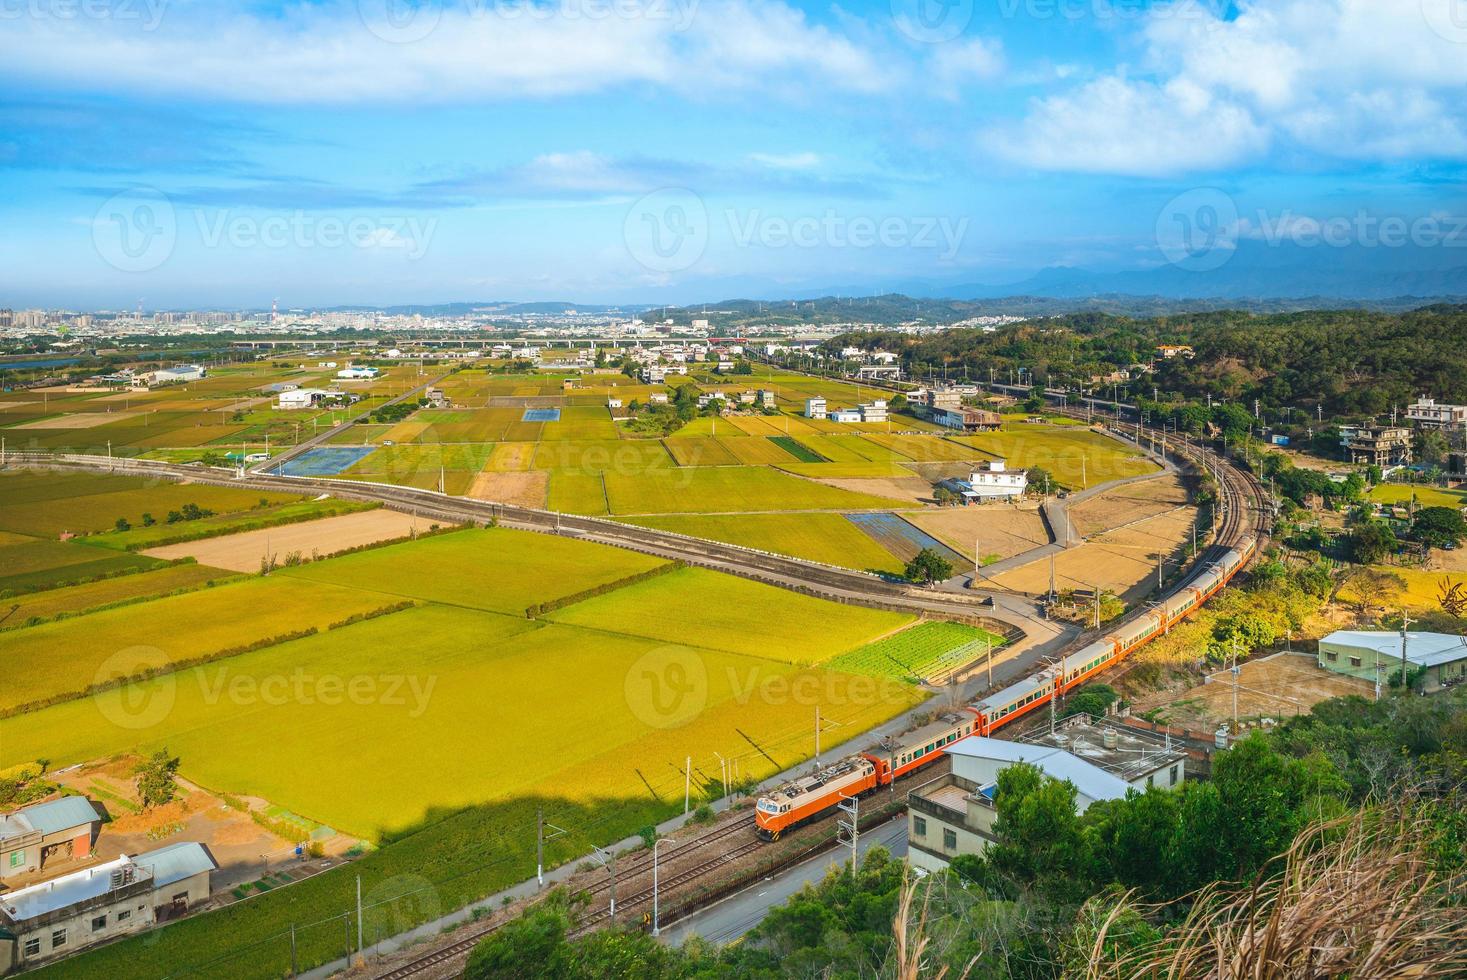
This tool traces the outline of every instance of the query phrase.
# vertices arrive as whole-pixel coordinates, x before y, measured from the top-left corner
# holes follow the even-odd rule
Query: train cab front
[[[760,797],[757,802],[755,815],[756,835],[760,840],[767,842],[777,841],[788,823],[787,816],[789,806],[769,797]]]

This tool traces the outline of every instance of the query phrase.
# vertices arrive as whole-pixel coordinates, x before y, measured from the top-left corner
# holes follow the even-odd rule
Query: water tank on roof
[[[1229,739],[1229,731],[1227,726],[1221,726],[1215,733],[1215,744],[1218,749],[1225,749],[1228,747]]]
[[[1118,734],[1114,728],[1107,728],[1102,731],[1102,744],[1107,749],[1113,750],[1118,748]]]

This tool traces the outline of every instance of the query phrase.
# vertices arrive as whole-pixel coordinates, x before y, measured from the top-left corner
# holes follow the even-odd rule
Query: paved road
[[[820,882],[831,869],[846,865],[850,857],[849,847],[836,847],[787,869],[663,929],[659,938],[668,945],[680,945],[695,935],[720,945],[735,942],[760,923],[771,907],[785,903],[805,885]],[[862,856],[873,846],[882,846],[899,858],[907,854],[907,822],[904,812],[879,827],[861,834],[857,846]]]
[[[443,374],[426,381],[379,405],[373,406],[340,424],[325,430],[250,468],[251,473],[278,472],[285,463],[313,448],[317,447],[338,436],[353,426],[362,422],[373,412],[417,395],[442,381],[447,375]]]

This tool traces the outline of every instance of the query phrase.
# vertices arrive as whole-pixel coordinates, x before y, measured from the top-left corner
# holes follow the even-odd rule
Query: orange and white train
[[[1166,600],[1127,619],[1111,633],[1062,658],[1058,664],[1043,669],[973,703],[903,735],[888,738],[860,754],[846,757],[812,774],[787,782],[758,799],[755,816],[757,836],[768,841],[777,840],[784,831],[828,814],[845,798],[865,796],[936,759],[946,745],[972,734],[987,735],[1073,689],[1180,622],[1226,586],[1254,555],[1258,540],[1251,535],[1215,562],[1195,571],[1192,577]]]

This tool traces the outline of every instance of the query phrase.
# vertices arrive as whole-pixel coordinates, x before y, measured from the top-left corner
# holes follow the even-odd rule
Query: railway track
[[[141,460],[25,452],[6,454],[0,465],[102,469],[141,476],[265,491],[312,492],[379,503],[448,522],[498,524],[551,533],[574,535],[804,590],[831,598],[980,621],[1022,631],[1021,625],[998,619],[979,600],[951,594],[923,592],[872,575],[604,520],[467,499],[411,488],[336,479],[252,473],[240,477],[233,471]],[[1264,491],[1256,478],[1204,446],[1172,443],[1169,448],[1215,474],[1222,506],[1213,545],[1197,561],[1207,563],[1255,530],[1254,514],[1262,510]],[[495,923],[474,929],[458,940],[379,975],[379,980],[403,980],[460,957],[503,924]],[[751,836],[750,841],[659,879],[658,890],[683,886],[758,851],[763,845]],[[677,846],[658,860],[659,867],[749,829],[749,822],[738,821]],[[646,855],[619,872],[619,880],[632,881],[651,870],[652,858]],[[583,918],[576,933],[591,931],[611,917],[609,905]],[[617,903],[624,911],[651,900],[653,890],[645,887]],[[582,889],[593,897],[612,888],[610,878]]]
[[[981,598],[914,588],[870,574],[618,522],[451,496],[433,491],[361,481],[255,473],[239,477],[234,470],[122,458],[24,452],[10,452],[0,462],[7,465],[100,469],[119,473],[270,492],[316,493],[377,503],[452,523],[495,524],[529,530],[574,536],[731,573],[841,601],[967,620],[1015,639],[1021,634],[1053,631],[1036,616],[1029,618],[984,605]]]

